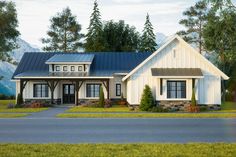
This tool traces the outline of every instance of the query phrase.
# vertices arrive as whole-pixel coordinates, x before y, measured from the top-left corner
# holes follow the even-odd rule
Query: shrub
[[[11,109],[9,108],[14,108],[15,106],[15,105],[11,103],[7,105],[7,108]]]
[[[112,107],[112,101],[110,99],[106,99],[105,102],[105,106],[103,107],[107,108]]]
[[[100,107],[104,107],[105,103],[104,93],[103,90],[102,86],[100,86],[99,97],[99,105]]]
[[[154,106],[154,100],[150,87],[147,85],[145,85],[145,88],[144,88],[141,100],[140,106],[140,110],[145,111],[147,111],[153,108]]]
[[[196,106],[197,104],[195,96],[195,89],[193,87],[192,92],[191,105],[192,106]]]
[[[156,106],[151,109],[149,110],[152,112],[168,112],[168,110],[167,109],[163,109],[163,108],[159,106]]]

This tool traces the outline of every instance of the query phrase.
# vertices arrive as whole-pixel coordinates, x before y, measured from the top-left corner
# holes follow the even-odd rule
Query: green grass
[[[0,113],[0,118],[19,118],[19,117],[25,117],[25,116],[28,116],[29,114],[25,114],[25,113],[13,113],[13,114],[11,114],[9,113],[9,114],[3,114],[3,113]],[[1,153],[0,153],[1,154]],[[0,156],[1,156],[1,155]]]
[[[222,110],[236,110],[236,102],[225,102],[224,103],[223,102],[221,106]]]
[[[234,113],[60,113],[62,114],[58,114],[57,117],[62,118],[236,118],[236,114]]]
[[[131,111],[130,111],[128,107],[124,106],[125,107],[121,106],[114,106],[110,108],[104,108],[88,107],[83,107],[79,106],[77,107],[73,107],[67,110],[66,112],[133,112]]]
[[[15,100],[0,100],[0,113],[28,113],[35,112],[39,112],[49,109],[47,108],[12,108],[8,109],[7,106],[7,105],[11,103],[11,104],[15,104]]]
[[[44,111],[48,109],[49,108],[13,108],[9,109],[0,109],[0,113],[24,113],[39,112]]]
[[[15,100],[0,100],[0,109],[5,108],[7,108],[7,105],[10,104],[15,104]]]
[[[144,157],[236,157],[236,143],[189,143],[187,144],[0,144],[0,156],[5,157],[38,157],[36,156],[45,157],[95,157],[108,157]]]

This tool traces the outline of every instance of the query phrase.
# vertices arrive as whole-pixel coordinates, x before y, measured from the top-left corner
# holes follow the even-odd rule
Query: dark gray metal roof
[[[82,54],[84,53],[70,54],[65,53],[63,54],[56,54],[47,60],[46,63],[63,62],[87,62],[91,63],[93,61],[94,55],[95,54]]]
[[[196,77],[196,76],[200,77],[198,76],[203,76],[203,75],[200,68],[153,68],[151,69],[152,75],[153,76],[161,76],[159,77],[166,76],[191,76]]]
[[[111,76],[115,73],[127,73],[134,69],[134,68],[149,56],[152,54],[149,52],[138,52],[140,53],[132,52],[108,52],[74,53],[70,53],[52,52],[48,53],[42,52],[26,52],[23,56],[13,75],[12,79],[16,76],[27,76],[31,75],[36,76],[45,76],[45,75],[49,76],[49,65],[44,63],[47,61],[47,60],[55,55],[62,54],[78,54],[76,55],[85,54],[89,54],[94,55],[94,57],[91,65],[90,70],[89,76]]]

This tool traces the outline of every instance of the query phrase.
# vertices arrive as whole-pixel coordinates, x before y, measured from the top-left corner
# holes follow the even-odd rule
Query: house
[[[78,104],[78,100],[98,99],[100,85],[104,88],[105,99],[120,99],[122,94],[127,100],[129,104],[134,105],[139,104],[144,87],[146,84],[150,86],[154,97],[157,102],[190,102],[193,89],[195,91],[198,104],[221,104],[221,81],[229,79],[226,75],[210,62],[201,55],[180,37],[176,35],[169,38],[153,53],[136,53],[132,52],[122,53],[107,52],[85,53],[40,53],[36,52],[32,53],[25,53],[18,66],[12,78],[16,83],[16,94],[21,93],[25,101],[35,99],[47,99],[55,102],[66,104]]]

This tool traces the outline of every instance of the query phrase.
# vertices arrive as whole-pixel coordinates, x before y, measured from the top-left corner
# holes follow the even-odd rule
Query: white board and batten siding
[[[130,77],[126,79],[127,83],[127,101],[131,104],[139,104],[144,87],[146,84],[150,86],[153,93],[154,98],[158,101],[159,100],[174,100],[172,99],[167,99],[167,79],[163,79],[163,93],[164,94],[160,95],[160,79],[156,77],[151,75],[151,68],[200,68],[204,76],[203,78],[196,79],[195,83],[196,91],[196,98],[199,104],[221,104],[221,77],[218,70],[207,62],[203,57],[199,55],[197,51],[192,48],[182,41],[177,39],[173,40],[154,56],[150,59],[144,64],[135,71]],[[179,78],[173,80],[186,80],[186,99],[180,99],[183,100],[191,100],[192,90],[192,79]]]

